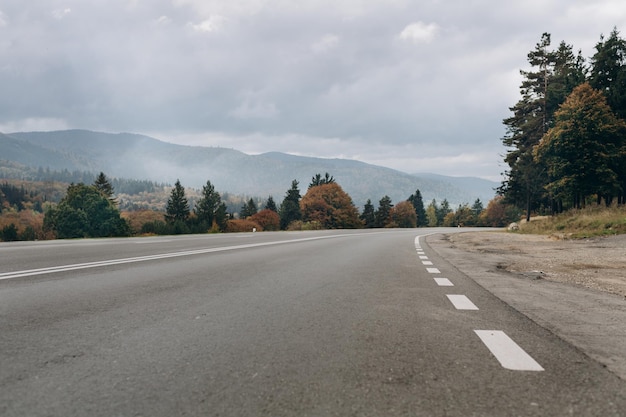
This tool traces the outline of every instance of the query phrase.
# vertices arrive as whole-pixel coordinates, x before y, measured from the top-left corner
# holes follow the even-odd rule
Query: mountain
[[[375,206],[384,195],[389,195],[394,203],[405,200],[419,188],[426,205],[434,198],[439,202],[446,198],[453,207],[465,203],[472,204],[477,197],[485,204],[494,197],[494,189],[500,184],[476,178],[458,178],[427,174],[410,174],[353,160],[304,157],[275,152],[258,155],[249,155],[233,149],[178,145],[165,142],[146,136],[127,133],[114,134],[79,130],[48,132],[20,132],[0,135],[0,160],[5,160],[36,168],[40,167],[58,170],[102,172],[111,177],[141,179],[171,183],[179,179],[185,187],[200,188],[210,179],[218,191],[262,197],[273,196],[279,202],[295,178],[299,183],[303,195],[313,175],[329,172],[351,197],[358,207],[362,207],[367,199],[371,199]]]

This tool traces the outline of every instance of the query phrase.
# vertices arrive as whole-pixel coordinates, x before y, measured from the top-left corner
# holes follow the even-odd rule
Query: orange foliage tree
[[[248,218],[249,220],[258,224],[263,230],[268,231],[273,231],[280,230],[280,216],[275,211],[268,209],[264,209]]]
[[[402,201],[391,208],[389,216],[390,220],[386,227],[413,228],[417,227],[417,215],[414,207],[412,203],[408,201]]]
[[[328,183],[315,186],[309,188],[305,196],[301,199],[300,204],[301,211],[305,222],[318,222],[325,229],[354,228],[361,228],[363,224],[359,217],[358,211],[354,205],[350,196],[336,183]]]

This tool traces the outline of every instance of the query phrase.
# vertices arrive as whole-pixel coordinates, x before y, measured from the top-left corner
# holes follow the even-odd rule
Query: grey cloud
[[[89,2],[70,0],[50,6],[46,1],[4,0],[0,12],[0,126],[41,126],[47,119],[52,127],[63,125],[91,129],[159,134],[159,138],[206,137],[205,142],[244,150],[266,145],[265,151],[280,150],[324,156],[353,155],[367,161],[388,161],[387,166],[404,167],[422,161],[425,151],[435,161],[473,160],[466,155],[493,155],[493,170],[484,176],[499,175],[497,151],[504,131],[501,122],[518,97],[519,69],[526,65],[526,55],[544,31],[552,31],[555,44],[562,39],[590,54],[601,33],[626,26],[626,12],[605,1],[530,0],[526,2],[476,1],[408,1],[372,2],[352,0],[285,2],[273,0],[177,0]],[[457,170],[440,162],[441,169]],[[582,24],[585,15],[595,17]]]

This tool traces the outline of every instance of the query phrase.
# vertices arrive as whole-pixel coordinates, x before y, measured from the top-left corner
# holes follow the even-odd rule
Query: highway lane
[[[299,415],[527,416],[553,415],[623,415],[626,408],[626,384],[571,346],[510,308],[454,268],[454,259],[440,259],[418,236],[435,230],[418,230],[279,233],[51,242],[0,245],[0,271],[6,279],[0,280],[0,416],[54,416]],[[496,356],[501,342],[490,348],[481,337],[496,338],[503,333],[542,370],[512,370],[509,362],[529,364],[504,344],[504,366]],[[11,278],[18,271],[134,258],[142,260]],[[460,309],[451,301],[463,295],[476,309]]]

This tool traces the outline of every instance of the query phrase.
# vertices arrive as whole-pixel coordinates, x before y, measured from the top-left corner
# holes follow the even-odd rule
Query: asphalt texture
[[[533,321],[476,283],[447,259],[415,236],[442,231],[418,229],[410,230],[279,233],[2,244],[0,248],[0,368],[0,416],[501,416],[626,415],[626,383],[579,349]],[[475,330],[502,330],[545,370],[541,371],[506,370],[476,334]],[[447,294],[465,295],[479,310],[456,310]],[[433,277],[447,277],[454,287],[439,287]],[[435,266],[440,273],[427,272]]]

